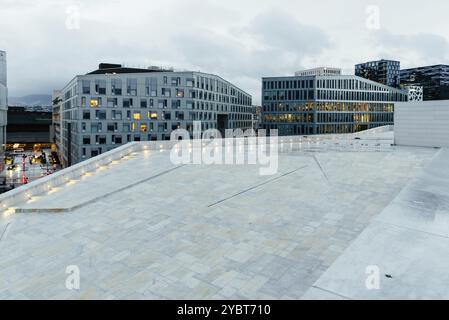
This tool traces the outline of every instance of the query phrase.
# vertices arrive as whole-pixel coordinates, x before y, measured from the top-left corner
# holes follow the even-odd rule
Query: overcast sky
[[[38,93],[51,93],[53,89],[61,88],[77,74],[84,74],[95,69],[100,62],[124,63],[129,66],[159,65],[218,74],[253,95],[254,103],[260,104],[260,78],[264,76],[290,75],[300,69],[318,66],[330,66],[341,67],[345,73],[353,74],[353,64],[380,58],[399,59],[404,67],[443,63],[449,64],[449,21],[447,17],[449,2],[445,0],[266,0],[99,0],[80,1],[60,0],[0,0],[0,49],[8,52],[8,76],[10,96],[19,96]]]

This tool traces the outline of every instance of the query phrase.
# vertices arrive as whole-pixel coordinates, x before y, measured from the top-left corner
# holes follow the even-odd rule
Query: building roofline
[[[234,87],[243,93],[247,95],[253,99],[252,95],[247,92],[236,85],[218,75],[210,73],[207,73],[199,71],[178,71],[174,70],[174,71],[169,72],[166,73],[172,74],[193,74],[191,75],[198,74],[207,76],[211,76],[219,78],[220,80]],[[72,82],[81,77],[85,77],[88,76],[90,77],[102,75],[115,76],[123,76],[130,75],[130,76],[138,74],[147,74],[147,72],[144,72],[140,73],[120,73],[112,74],[114,73],[109,73],[93,74],[95,73],[80,74],[75,76],[59,91],[64,92],[66,88],[69,87]],[[165,73],[167,72],[161,71],[155,71],[151,72],[148,72],[154,74],[161,73]]]
[[[365,62],[355,64],[357,65],[355,66],[362,65],[371,63],[382,62],[384,61],[389,62],[396,62],[400,63],[400,61],[399,60],[387,59],[381,59],[377,60],[373,60]]]
[[[424,66],[419,67],[415,67],[404,69],[399,70],[402,72],[403,71],[409,71],[419,69],[431,68],[440,67],[448,67],[449,69],[449,65],[445,64],[438,64],[434,65]]]
[[[351,79],[355,79],[374,84],[387,89],[397,91],[395,92],[407,94],[406,93],[406,92],[407,91],[396,88],[385,85],[368,79],[354,75],[338,75],[320,76],[313,75],[309,76],[295,76],[273,77],[263,77],[262,80],[273,79],[277,79],[298,78],[313,78],[326,80],[333,79],[340,79],[344,78]]]

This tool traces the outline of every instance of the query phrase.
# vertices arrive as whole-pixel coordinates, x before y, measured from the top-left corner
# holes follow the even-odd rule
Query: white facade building
[[[395,109],[395,144],[409,146],[436,147],[449,147],[449,100],[442,100],[438,101],[413,102],[401,103],[397,103]]]
[[[60,158],[66,167],[108,151],[128,142],[143,141],[169,140],[172,131],[181,128],[193,132],[193,121],[202,121],[202,130],[217,129],[224,133],[224,129],[252,129],[252,97],[245,92],[218,76],[199,72],[176,72],[172,70],[128,68],[112,64],[100,64],[99,69],[86,75],[76,76],[61,92],[62,102],[60,135],[57,144],[62,153]]]
[[[6,136],[7,114],[7,99],[8,95],[7,86],[7,65],[6,52],[0,50],[0,160],[1,158],[0,165],[0,169],[3,169],[3,162],[6,140]]]
[[[295,76],[337,76],[342,74],[342,70],[338,68],[318,67],[320,68],[316,68],[299,71],[295,72]]]

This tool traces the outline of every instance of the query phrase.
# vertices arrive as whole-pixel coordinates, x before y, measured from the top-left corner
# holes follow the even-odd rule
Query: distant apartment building
[[[435,65],[433,66],[421,67],[401,70],[401,86],[405,87],[412,86],[423,87],[423,101],[442,100],[449,100],[449,65]]]
[[[262,118],[262,107],[260,106],[253,106],[252,110],[253,114],[253,123],[252,128],[255,130],[257,130],[261,128]]]
[[[295,72],[295,76],[336,76],[341,75],[342,71],[338,68],[318,67],[320,68],[313,68]]]
[[[61,114],[62,104],[62,92],[59,90],[54,90],[52,94],[52,124],[50,132],[50,137],[51,143],[55,144],[57,149],[58,154],[63,154],[63,148],[61,136],[62,120]]]
[[[280,135],[302,135],[351,133],[386,125],[393,125],[394,103],[400,101],[407,101],[407,92],[380,84],[360,77],[342,75],[335,76],[269,77],[261,79],[263,83],[262,98],[263,104],[262,127],[269,130],[277,129]]]
[[[3,170],[4,165],[4,161],[3,161],[6,142],[6,136],[7,114],[7,108],[8,102],[7,104],[8,97],[7,82],[7,61],[6,52],[0,50],[0,161],[0,171]]]
[[[218,76],[199,72],[178,72],[156,68],[143,69],[129,68],[113,64],[100,64],[99,69],[84,75],[77,76],[64,87],[61,92],[60,123],[61,129],[57,144],[62,152],[59,157],[68,166],[90,158],[132,141],[146,141],[169,140],[172,131],[181,128],[188,130],[192,135],[194,121],[202,121],[202,130],[217,129],[224,134],[225,129],[250,129],[252,125],[252,96]]]
[[[384,85],[396,88],[400,88],[400,61],[387,60],[383,59],[382,60],[374,61],[358,64],[355,67],[355,75],[363,78],[377,82]]]

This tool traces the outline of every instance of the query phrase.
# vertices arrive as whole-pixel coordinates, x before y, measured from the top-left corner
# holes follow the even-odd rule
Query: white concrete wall
[[[395,135],[395,145],[432,147],[449,147],[449,100],[444,101],[432,101],[418,102],[396,103],[395,108],[395,123],[394,127]]]

